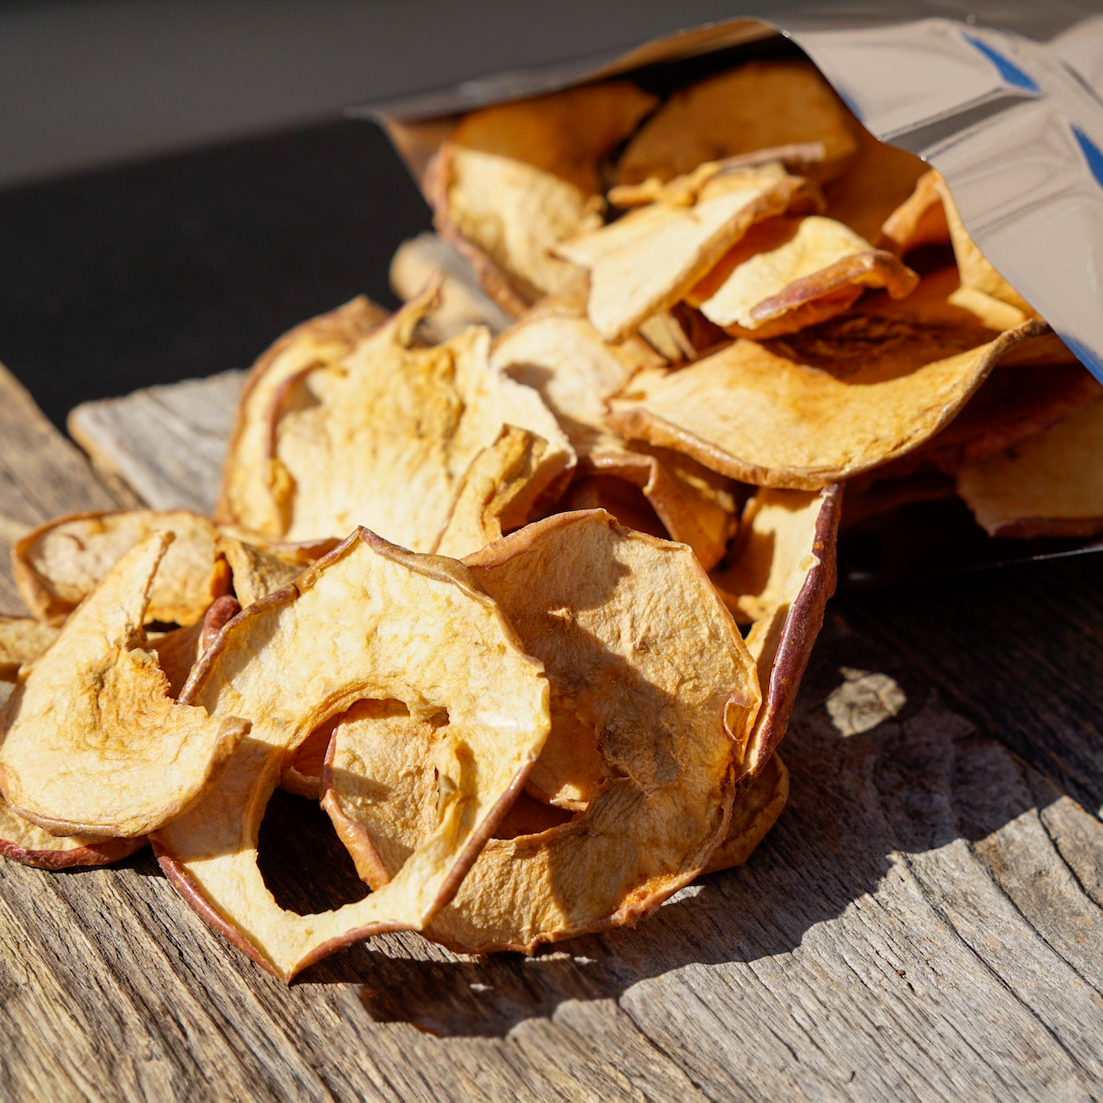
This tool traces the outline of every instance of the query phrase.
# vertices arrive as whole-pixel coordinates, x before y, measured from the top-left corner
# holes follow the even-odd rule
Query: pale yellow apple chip
[[[56,639],[59,629],[32,618],[0,613],[0,681],[14,681],[21,667],[33,661],[47,649]]]
[[[716,848],[702,873],[712,873],[744,864],[778,819],[788,800],[790,785],[789,772],[778,755],[774,754],[759,773],[741,783],[734,798],[728,834],[725,840]]]
[[[857,151],[856,126],[848,110],[812,65],[801,62],[753,62],[701,81],[674,94],[631,140],[617,165],[617,178],[620,183],[636,183],[655,176],[664,181],[693,170],[700,163],[793,143],[820,142],[825,149],[821,166],[812,166],[822,180],[838,174]]]
[[[1035,317],[1036,313],[993,267],[972,240],[965,227],[949,189],[941,175],[931,170],[918,181],[914,194],[885,222],[883,235],[886,246],[900,252],[924,244],[942,242],[944,229],[952,245],[963,285],[978,289]]]
[[[755,485],[813,490],[880,465],[919,446],[949,423],[1004,354],[1026,336],[1044,331],[1040,323],[1027,323],[969,351],[941,357],[948,336],[941,331],[892,326],[865,315],[849,315],[825,326],[764,344],[740,339],[718,352],[677,371],[644,371],[633,378],[622,398],[612,400],[609,424],[627,439],[640,439],[687,453],[712,470]],[[901,340],[901,328],[913,339]]]
[[[149,641],[149,649],[155,653],[159,664],[168,681],[168,696],[177,698],[195,665],[218,633],[241,609],[241,605],[232,595],[223,595],[215,600],[207,611],[202,620],[193,625],[176,629]]]
[[[248,608],[223,630],[194,673],[180,700],[204,707],[213,718],[241,714],[253,723],[250,735],[193,809],[153,836],[162,868],[192,906],[222,934],[278,977],[287,980],[310,963],[352,941],[391,929],[422,929],[453,892],[524,780],[547,736],[549,688],[539,663],[523,653],[496,603],[479,588],[472,573],[454,560],[406,552],[361,529],[289,586]],[[434,807],[433,826],[383,890],[330,912],[299,916],[280,907],[266,886],[256,860],[260,820],[284,762],[315,730],[362,699],[388,703],[434,729],[440,799]]]
[[[534,166],[570,182],[589,195],[602,190],[597,168],[601,161],[633,131],[640,120],[658,104],[657,98],[627,81],[614,81],[577,87],[541,96],[491,106],[466,114],[451,135],[451,141],[466,148],[505,157]]]
[[[800,218],[772,218],[756,224],[688,294],[686,300],[729,334],[762,339],[815,324],[846,310],[867,287],[885,288],[891,298],[901,298],[913,292],[920,278],[891,253],[877,250],[843,223],[819,216]]]
[[[459,486],[476,455],[496,442],[504,425],[516,425],[548,442],[528,481],[509,507],[521,519],[545,494],[554,501],[576,460],[573,449],[537,392],[491,370],[487,361],[489,332],[475,327],[443,345],[411,348],[412,329],[433,303],[431,294],[411,302],[342,360],[304,372],[289,384],[273,412],[270,464],[275,497],[285,520],[284,539],[296,542],[344,532],[365,523],[386,538],[418,552],[433,550],[451,513]]]
[[[0,799],[0,855],[28,866],[52,870],[83,866],[97,866],[112,863],[131,855],[146,844],[145,838],[107,838],[80,835],[56,836],[18,816]]]
[[[791,211],[803,214],[819,206],[819,199],[807,180],[789,174],[777,163],[753,168],[714,173],[695,178],[688,192],[676,181],[667,186],[671,197],[636,209],[610,225],[567,241],[557,248],[558,255],[590,271],[589,318],[605,340],[618,341],[635,332],[646,319],[676,304],[756,222]]]
[[[290,562],[273,553],[231,536],[220,535],[217,544],[219,551],[224,554],[231,571],[234,593],[242,606],[250,605],[287,585],[303,571],[305,564]]]
[[[587,319],[561,314],[536,316],[522,320],[500,336],[492,347],[491,364],[520,382],[537,389],[558,420],[580,457],[580,472],[622,480],[642,490],[672,539],[689,544],[706,570],[719,560],[734,530],[735,505],[730,482],[689,459],[669,450],[627,446],[605,428],[606,398],[624,386],[636,369],[631,353],[605,342]]]
[[[763,768],[784,734],[807,662],[823,621],[826,604],[836,585],[836,549],[843,487],[835,483],[818,492],[760,489],[747,505],[727,569],[711,574],[712,581],[739,621],[752,624],[746,643],[756,662],[763,699],[748,745],[744,771],[752,774]]]
[[[190,625],[200,620],[212,601],[230,588],[229,572],[215,551],[216,528],[208,518],[189,511],[138,510],[70,515],[45,523],[21,539],[13,548],[13,576],[21,596],[33,613],[46,623],[60,624],[130,548],[153,533],[171,532],[175,537],[156,573],[146,615],[148,621]]]
[[[314,365],[336,362],[388,318],[387,312],[366,298],[359,297],[333,311],[301,323],[278,339],[255,363],[246,381],[228,448],[215,518],[222,523],[236,523],[256,532],[274,536],[281,532],[282,520],[269,477],[271,409],[289,380]]]
[[[585,804],[585,812],[540,834],[490,840],[448,906],[436,916],[426,933],[445,944],[475,953],[507,948],[529,951],[542,942],[637,921],[697,874],[726,832],[731,793],[758,704],[757,678],[746,646],[689,549],[620,528],[606,513],[561,514],[518,531],[465,560],[480,585],[498,601],[528,650],[544,662],[552,687],[552,733],[538,763],[541,791],[555,799]],[[421,844],[428,772],[410,781],[409,763],[430,755],[429,731],[410,732],[421,748],[387,738],[361,718],[336,730],[329,790],[352,786],[350,800],[334,797],[372,843],[376,879],[404,850]],[[345,766],[359,755],[365,783],[349,780]],[[407,719],[399,715],[390,724],[409,731]]]
[[[0,716],[0,785],[5,799],[18,814],[56,833],[133,837],[148,833],[188,809],[237,745],[249,724],[231,717],[209,718],[203,710],[179,705],[168,695],[168,683],[152,652],[144,648],[143,619],[155,573],[172,536],[154,532],[125,554],[67,620],[54,644],[34,664],[17,685]]]
[[[547,448],[547,441],[525,430],[506,425],[497,441],[476,455],[459,484],[451,512],[434,550],[437,554],[460,558],[501,537],[506,529],[514,528],[527,519],[528,508],[517,511],[513,503],[527,500],[527,489],[536,475],[542,457]]]
[[[957,473],[957,490],[973,512],[978,523],[992,536],[1027,538],[1043,536],[1089,536],[1103,531],[1103,402],[1096,402],[1039,434]]]
[[[562,292],[579,283],[580,268],[553,253],[560,242],[602,226],[603,200],[554,174],[508,157],[445,144],[436,155],[426,178],[426,195],[435,212],[434,223],[441,236],[453,244],[471,263],[485,290],[500,307],[515,317],[544,294]]]

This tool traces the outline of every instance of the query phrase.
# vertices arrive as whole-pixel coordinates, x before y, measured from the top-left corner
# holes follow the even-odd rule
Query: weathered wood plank
[[[89,454],[96,465],[127,483],[142,501],[157,509],[188,508],[207,514],[214,508],[222,462],[245,372],[231,370],[209,378],[144,389],[124,397],[83,404],[73,409],[67,423],[72,436]]]
[[[408,933],[386,936],[321,962],[287,990],[220,941],[179,901],[145,854],[119,869],[60,876],[0,865],[0,1030],[15,1043],[0,1065],[0,1096],[13,1099],[456,1100],[1042,1100],[1103,1098],[1103,1062],[1096,1044],[1103,1025],[1103,824],[998,741],[1013,716],[1020,744],[1075,745],[1091,716],[1088,697],[1037,722],[983,695],[1016,679],[1062,694],[1094,667],[1103,621],[1090,601],[1074,623],[1094,633],[1085,653],[1055,658],[1020,636],[1015,648],[992,647],[993,626],[1043,608],[1042,595],[1014,600],[994,582],[936,663],[916,640],[937,622],[939,598],[928,592],[929,614],[903,600],[905,627],[898,627],[891,594],[846,601],[847,615],[865,627],[861,636],[835,616],[816,652],[783,750],[794,780],[790,807],[748,866],[701,879],[637,929],[584,938],[533,957],[461,958]],[[280,794],[261,832],[262,866],[276,898],[299,909],[330,906],[362,890],[322,816],[305,801]],[[212,450],[189,472],[163,480],[156,461],[135,453],[134,466],[169,506],[181,484],[213,496]],[[157,395],[161,419],[179,441],[203,399],[168,389]],[[987,656],[969,656],[968,649],[988,632]],[[1073,629],[1055,636],[1075,646]],[[1049,705],[1035,692],[1035,712]]]

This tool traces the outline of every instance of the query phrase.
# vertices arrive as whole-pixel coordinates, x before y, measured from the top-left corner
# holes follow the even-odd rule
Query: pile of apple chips
[[[744,862],[785,806],[789,777],[776,752],[831,589],[844,482],[850,515],[933,494],[960,492],[990,532],[1085,532],[1103,525],[1103,492],[1078,480],[1098,433],[1100,388],[971,245],[942,183],[913,157],[872,141],[809,65],[751,63],[659,100],[622,80],[477,111],[456,122],[423,180],[441,234],[463,252],[510,324],[458,326],[439,280],[413,290],[393,317],[361,298],[295,328],[258,359],[242,395],[214,517],[146,510],[60,518],[28,534],[14,549],[14,578],[32,616],[0,617],[0,674],[16,682],[0,720],[0,852],[46,868],[114,861],[151,841],[165,874],[209,924],[285,981],[329,952],[376,933],[409,928],[462,952],[520,949],[639,920],[699,874]],[[334,911],[301,916],[278,905],[257,866],[259,822],[277,785],[322,804],[371,893]]]

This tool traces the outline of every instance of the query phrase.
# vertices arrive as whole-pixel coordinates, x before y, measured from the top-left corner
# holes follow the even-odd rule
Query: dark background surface
[[[429,210],[381,130],[369,122],[337,121],[0,191],[0,236],[6,266],[0,302],[0,359],[27,387],[48,416],[59,426],[72,406],[89,399],[125,393],[142,386],[248,366],[272,339],[294,324],[363,292],[384,304],[395,304],[386,282],[388,263],[398,243],[429,225]]]

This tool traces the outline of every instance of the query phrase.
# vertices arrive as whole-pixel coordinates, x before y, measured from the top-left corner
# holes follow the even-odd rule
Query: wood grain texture
[[[1103,1096],[1103,824],[1072,797],[1103,793],[1097,743],[1103,722],[1093,680],[1103,662],[1102,565],[1080,562],[999,573],[946,588],[869,595],[837,603],[811,663],[783,750],[792,774],[791,805],[746,867],[701,878],[638,928],[583,938],[528,958],[510,954],[482,959],[453,955],[411,933],[381,937],[324,960],[285,989],[213,935],[177,898],[146,852],[115,869],[56,875],[0,864],[0,1099],[101,1100],[659,1101],[1092,1100]],[[301,798],[277,793],[261,831],[262,870],[277,900],[301,910],[333,906],[364,891],[321,812]],[[181,438],[203,399],[190,392],[158,388],[159,418]],[[163,505],[180,505],[155,458],[134,454],[135,486],[157,484]],[[214,477],[205,458],[174,479],[212,498]],[[28,492],[20,521],[33,524],[49,506]],[[0,436],[0,464],[15,465],[6,437]],[[208,381],[216,405],[227,383]],[[101,443],[105,465],[122,466]]]

